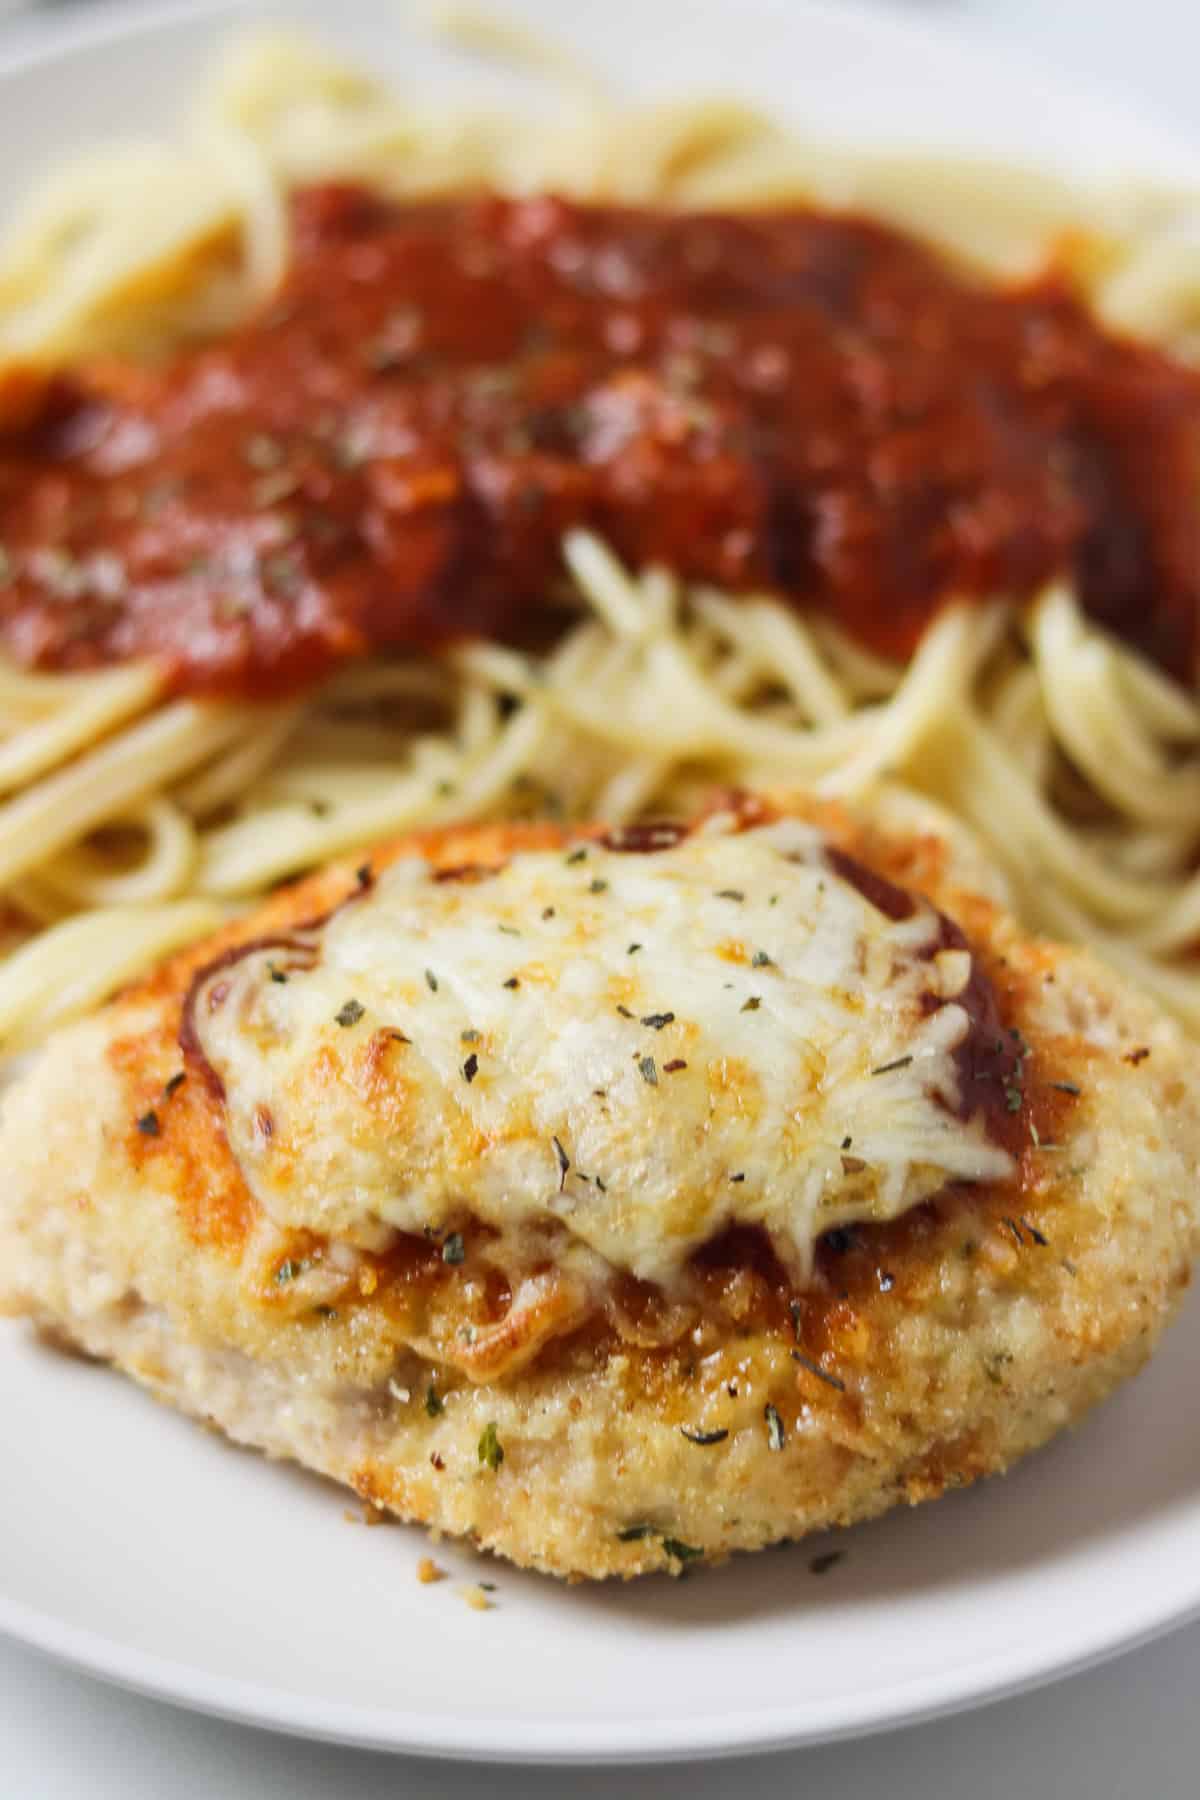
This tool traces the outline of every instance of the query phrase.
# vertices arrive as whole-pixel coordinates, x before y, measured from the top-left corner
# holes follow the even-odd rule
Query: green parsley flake
[[[664,1552],[668,1557],[680,1563],[687,1563],[702,1556],[703,1552],[694,1546],[663,1532],[661,1527],[645,1522],[632,1524],[616,1532],[617,1541],[624,1543],[640,1542],[659,1537]]]
[[[703,1554],[702,1550],[674,1537],[664,1536],[662,1540],[662,1547],[667,1556],[681,1563],[685,1563],[700,1558]]]
[[[504,1459],[505,1452],[499,1440],[496,1421],[490,1421],[480,1436],[477,1453],[479,1462],[485,1465],[494,1472],[498,1470]]]

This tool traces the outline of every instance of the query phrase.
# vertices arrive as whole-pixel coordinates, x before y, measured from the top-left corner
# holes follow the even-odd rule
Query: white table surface
[[[854,1800],[952,1800],[969,1792],[972,1800],[1193,1800],[1200,1791],[1200,1626],[1195,1626],[1105,1666],[1032,1694],[935,1724],[808,1752],[687,1768],[596,1773],[473,1768],[392,1758],[303,1743],[193,1715],[102,1685],[0,1641],[0,1800],[199,1800],[218,1795],[224,1800],[310,1800],[335,1793],[360,1799],[555,1800],[669,1800],[721,1800],[802,1793]],[[1018,46],[1050,67],[1158,110],[1165,119],[1200,135],[1200,0],[894,0],[946,30]]]

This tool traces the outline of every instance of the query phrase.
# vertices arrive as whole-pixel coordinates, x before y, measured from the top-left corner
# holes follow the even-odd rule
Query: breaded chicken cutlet
[[[1011,920],[967,850],[893,801],[856,815],[793,798],[733,798],[689,824],[578,832],[551,826],[458,827],[410,837],[293,886],[47,1045],[6,1096],[0,1122],[0,1284],[8,1304],[236,1438],[344,1481],[373,1503],[558,1575],[629,1576],[862,1519],[1004,1468],[1069,1424],[1143,1363],[1186,1287],[1195,1236],[1200,1124],[1177,1029],[1087,954],[1028,939]]]

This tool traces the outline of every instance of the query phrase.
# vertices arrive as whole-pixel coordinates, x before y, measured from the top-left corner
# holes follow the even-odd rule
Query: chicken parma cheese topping
[[[690,831],[667,826],[517,853],[499,866],[437,869],[420,856],[402,856],[320,923],[239,946],[196,974],[187,1001],[182,1039],[189,1067],[220,1101],[229,1144],[255,1201],[272,1223],[378,1253],[400,1232],[455,1244],[465,1222],[484,1226],[529,1265],[554,1237],[559,1264],[591,1286],[617,1272],[678,1292],[693,1252],[731,1226],[759,1227],[792,1280],[804,1283],[819,1234],[858,1220],[891,1220],[954,1182],[1003,1181],[1015,1164],[995,1131],[1018,1070],[1018,1050],[1000,1026],[993,996],[961,931],[931,904],[866,870],[802,818],[743,818],[726,811]]]

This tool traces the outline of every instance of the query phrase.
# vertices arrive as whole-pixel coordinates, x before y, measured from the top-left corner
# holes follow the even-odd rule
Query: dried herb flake
[[[664,1536],[662,1540],[662,1547],[665,1553],[671,1558],[682,1563],[686,1563],[699,1558],[703,1555],[702,1550],[674,1537]]]
[[[794,1360],[822,1382],[839,1392],[845,1392],[845,1383],[838,1377],[825,1370],[820,1364],[799,1350],[792,1350],[791,1355]]]
[[[478,1460],[494,1472],[498,1470],[504,1459],[505,1452],[499,1440],[496,1421],[489,1421],[480,1437],[477,1450]]]
[[[811,1558],[809,1564],[810,1572],[819,1576],[828,1572],[845,1558],[846,1552],[839,1550],[835,1550],[821,1553]]]

